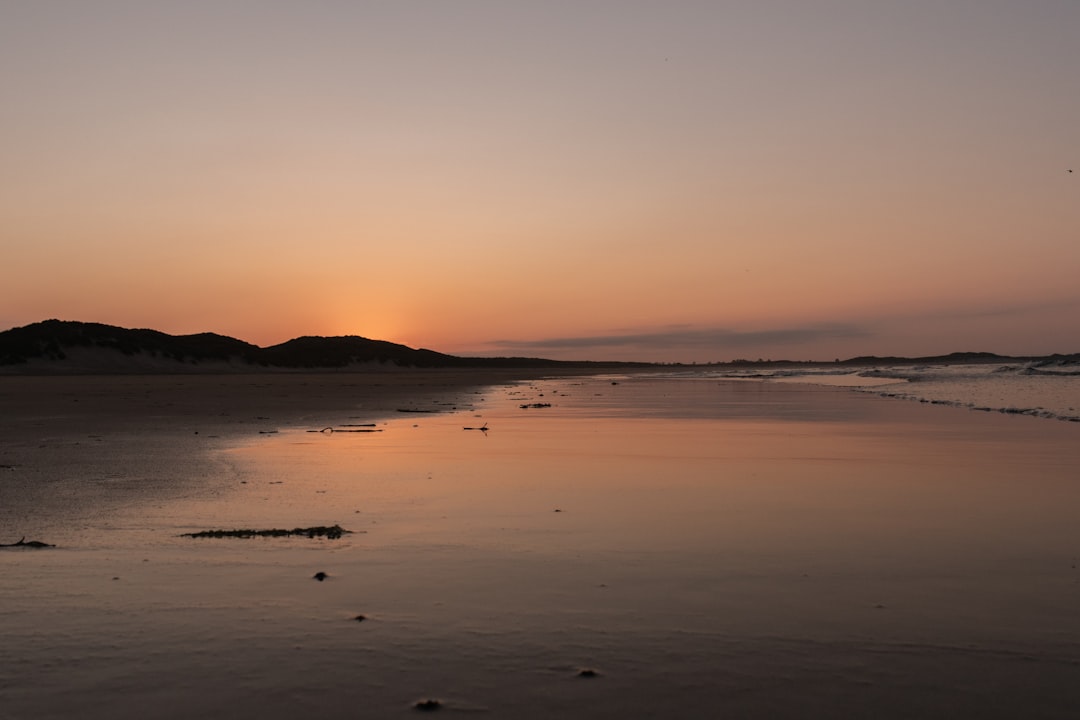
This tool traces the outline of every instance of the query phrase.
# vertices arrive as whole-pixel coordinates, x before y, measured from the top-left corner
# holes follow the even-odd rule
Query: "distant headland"
[[[230,337],[209,332],[187,335],[172,335],[152,329],[130,329],[98,323],[50,319],[45,321],[0,332],[0,374],[86,373],[90,374],[291,371],[308,370],[361,370],[407,368],[477,368],[636,367],[647,363],[606,363],[570,362],[524,357],[461,357],[358,336],[321,337],[315,336],[299,337],[274,346],[262,347]]]
[[[0,332],[0,374],[102,373],[106,374],[155,373],[364,370],[408,368],[530,368],[635,369],[684,366],[677,363],[570,361],[525,357],[463,357],[357,336],[304,336],[264,348],[235,338],[208,332],[188,335],[172,335],[152,329],[130,329],[98,323],[52,319]],[[794,367],[812,365],[841,365],[860,366],[914,363],[942,363],[957,364],[1038,361],[1043,360],[1080,361],[1080,354],[1021,357],[982,352],[959,352],[946,355],[916,358],[863,356],[833,362],[778,360],[736,360],[724,363],[686,365],[686,367]]]

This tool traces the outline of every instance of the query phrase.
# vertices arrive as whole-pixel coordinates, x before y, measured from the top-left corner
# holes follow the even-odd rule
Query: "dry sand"
[[[409,717],[418,701],[435,698],[446,712],[513,718],[760,717],[1068,717],[1080,704],[1080,530],[1077,523],[1080,427],[1027,417],[992,416],[815,387],[624,378],[580,377],[480,389],[484,374],[408,373],[392,375],[57,378],[0,379],[3,419],[0,531],[58,544],[53,550],[0,550],[0,718],[180,718]],[[194,540],[179,533],[216,527],[285,527],[335,523],[357,532],[339,539]],[[305,430],[370,422],[376,434],[309,433]],[[453,409],[457,414],[402,414],[397,409]]]

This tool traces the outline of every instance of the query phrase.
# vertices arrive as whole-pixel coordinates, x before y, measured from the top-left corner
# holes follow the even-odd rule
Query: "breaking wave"
[[[730,379],[809,383],[849,388],[856,391],[874,393],[883,397],[990,412],[1024,415],[1080,423],[1080,363],[1070,360],[1042,360],[1025,363],[938,364],[884,365],[856,369],[820,367],[769,369],[748,369],[708,372],[707,376]]]

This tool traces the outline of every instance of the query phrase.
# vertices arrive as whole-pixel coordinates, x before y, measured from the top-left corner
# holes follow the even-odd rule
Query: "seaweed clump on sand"
[[[6,544],[0,544],[0,547],[36,548],[51,548],[56,546],[54,545],[36,540],[26,541],[25,536],[18,541],[18,542]]]
[[[239,538],[268,537],[287,537],[298,536],[311,538],[322,537],[329,539],[339,539],[344,534],[351,534],[353,531],[346,530],[338,525],[332,526],[320,526],[304,528],[284,529],[275,528],[271,529],[245,529],[223,530],[208,530],[191,533],[184,533],[179,537],[208,538]]]

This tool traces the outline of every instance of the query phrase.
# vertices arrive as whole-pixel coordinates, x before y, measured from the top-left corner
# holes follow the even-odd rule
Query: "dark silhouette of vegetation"
[[[103,324],[52,320],[0,332],[0,366],[24,365],[33,361],[45,361],[61,372],[75,349],[100,349],[116,352],[118,358],[159,358],[191,367],[200,363],[228,363],[240,369],[344,369],[376,364],[393,367],[438,368],[632,367],[649,365],[644,363],[574,363],[536,358],[509,357],[485,358],[462,357],[356,336],[327,337],[307,336],[264,348],[229,337],[210,333],[176,336],[149,329],[128,329]],[[131,363],[117,362],[117,372],[131,371]]]
[[[291,340],[281,344],[258,350],[253,356],[259,364],[268,366],[302,368],[340,368],[355,364],[370,363],[387,363],[400,366],[423,367],[441,367],[452,365],[457,358],[426,349],[414,349],[394,343],[369,339],[357,336],[349,336],[328,338],[307,336]]]
[[[665,367],[688,367],[681,363],[659,363],[564,361],[524,357],[462,357],[356,336],[327,337],[307,336],[264,348],[233,338],[212,333],[175,336],[149,329],[129,329],[96,323],[62,321],[54,319],[0,332],[0,366],[33,365],[33,371],[64,372],[69,368],[82,372],[130,372],[142,366],[131,359],[156,359],[168,361],[156,368],[148,364],[137,372],[170,372],[169,367],[189,372],[202,362],[212,368],[227,365],[238,370],[282,369],[289,370],[360,369],[372,365],[419,368],[565,368],[595,370],[643,369]],[[1026,362],[1080,363],[1080,354],[1031,357],[1002,356],[984,352],[959,352],[946,355],[915,358],[864,356],[843,360],[837,359],[829,365],[856,366],[915,363],[922,364]],[[739,359],[729,362],[690,365],[696,367],[745,368],[777,368],[822,365],[822,361],[756,360]],[[88,348],[115,353],[116,362],[105,359],[101,368],[79,368],[70,356]]]
[[[0,365],[22,364],[34,359],[64,361],[71,349],[79,348],[112,350],[125,356],[144,354],[151,357],[159,357],[180,362],[225,361],[231,358],[243,358],[259,350],[257,346],[232,338],[211,333],[175,336],[149,329],[126,329],[103,324],[48,320],[43,322],[13,329],[0,333]]]

